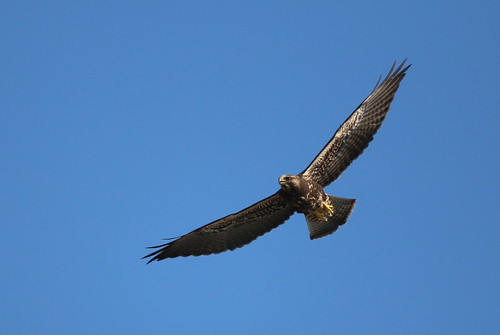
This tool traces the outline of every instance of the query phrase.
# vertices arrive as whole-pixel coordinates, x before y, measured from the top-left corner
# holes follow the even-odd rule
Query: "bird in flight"
[[[329,141],[304,171],[296,175],[282,175],[278,180],[280,188],[276,193],[236,213],[229,215],[205,225],[171,241],[151,248],[158,249],[142,258],[150,258],[148,263],[169,258],[215,254],[241,247],[282,224],[296,212],[304,214],[311,239],[317,239],[333,233],[347,221],[354,207],[356,200],[326,194],[324,188],[338,178],[341,174],[363,151],[369,144],[380,127],[387,114],[396,92],[410,65],[405,67],[405,60],[395,69],[395,62],[384,80],[379,81],[371,93],[354,111],[338,129]]]

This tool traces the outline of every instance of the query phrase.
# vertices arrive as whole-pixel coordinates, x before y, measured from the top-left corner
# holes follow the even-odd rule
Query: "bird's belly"
[[[298,213],[301,213],[306,214],[314,211],[321,207],[322,204],[324,199],[323,198],[322,194],[318,194],[317,196],[299,196],[292,200],[293,205],[295,209]]]

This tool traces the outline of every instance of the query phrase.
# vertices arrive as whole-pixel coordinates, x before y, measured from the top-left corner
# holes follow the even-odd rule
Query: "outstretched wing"
[[[405,61],[404,61],[394,70],[396,62],[394,63],[385,79],[380,84],[378,83],[372,92],[347,119],[335,133],[331,139],[306,169],[299,175],[308,177],[321,185],[325,186],[336,180],[346,168],[350,165],[352,161],[358,157],[369,144],[380,127],[385,118],[400,83],[410,65],[403,68]]]
[[[194,256],[214,254],[229,250],[233,250],[243,246],[251,242],[260,236],[270,231],[285,222],[294,212],[292,206],[282,197],[279,192],[253,205],[234,214],[232,214],[208,224],[180,237],[173,241],[157,246],[150,248],[162,248],[142,258],[153,257],[147,262],[158,261],[168,258],[172,258],[182,256]]]

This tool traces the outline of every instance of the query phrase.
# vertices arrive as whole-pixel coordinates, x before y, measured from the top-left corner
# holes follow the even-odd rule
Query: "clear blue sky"
[[[104,1],[6,1],[1,10],[0,139],[2,143],[0,173],[1,329],[7,334],[500,334],[499,112],[498,104],[500,44],[499,3],[492,1]],[[304,218],[300,215],[244,248],[218,255],[175,259],[145,265],[145,246],[160,244],[162,238],[181,235],[222,216],[239,210],[278,190],[277,178],[284,173],[297,173],[304,169],[344,120],[372,89],[380,75],[386,73],[393,61],[407,58],[413,65],[400,88],[388,118],[367,151],[326,191],[339,196],[359,199],[349,222],[332,236],[310,242]]]

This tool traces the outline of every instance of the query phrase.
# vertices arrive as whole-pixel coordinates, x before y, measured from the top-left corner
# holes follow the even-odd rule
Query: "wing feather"
[[[396,63],[394,63],[384,80],[380,84],[380,79],[373,91],[346,120],[339,128],[330,140],[305,170],[299,175],[311,178],[322,186],[326,186],[337,179],[341,174],[364,150],[369,144],[380,127],[386,116],[399,85],[410,65],[403,68],[405,60],[394,70]]]
[[[260,236],[270,231],[285,222],[294,212],[292,207],[278,192],[273,195],[247,208],[201,227],[170,242],[150,248],[161,248],[143,258],[153,257],[147,262],[158,261],[167,258],[172,258],[182,256],[194,256],[215,254],[241,247],[251,242]]]

